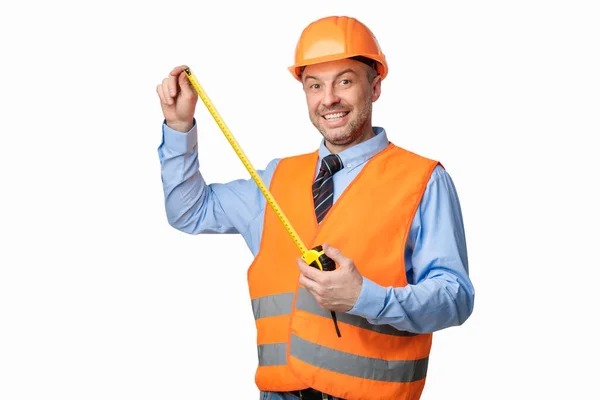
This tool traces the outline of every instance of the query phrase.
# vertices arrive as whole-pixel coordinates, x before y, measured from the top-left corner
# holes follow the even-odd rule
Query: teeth
[[[338,119],[343,117],[348,114],[345,112],[338,112],[340,113],[329,114],[324,116],[325,119],[329,120],[333,120]]]

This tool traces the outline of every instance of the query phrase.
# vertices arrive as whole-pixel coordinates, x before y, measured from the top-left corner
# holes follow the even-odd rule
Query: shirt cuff
[[[347,313],[370,319],[375,319],[384,307],[387,294],[387,289],[364,277],[363,278],[363,282],[360,294],[355,304]]]
[[[197,127],[195,117],[194,119],[192,128],[187,132],[181,132],[171,129],[163,120],[163,138],[164,146],[177,153],[183,154],[192,152],[197,145]]]

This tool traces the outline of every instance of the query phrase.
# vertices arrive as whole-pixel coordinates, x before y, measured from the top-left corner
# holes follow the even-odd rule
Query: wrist
[[[183,132],[175,130],[168,125],[166,119],[163,123],[163,143],[165,147],[177,154],[181,154],[192,153],[197,145],[197,135],[196,122],[194,118],[191,128],[187,131]]]
[[[348,313],[366,318],[374,319],[381,311],[385,305],[387,294],[387,288],[379,285],[376,283],[364,277],[360,293],[357,300],[352,308],[348,312]]]
[[[189,132],[192,129],[193,125],[193,119],[189,121],[172,121],[166,120],[166,125],[171,129],[178,132],[185,133]]]

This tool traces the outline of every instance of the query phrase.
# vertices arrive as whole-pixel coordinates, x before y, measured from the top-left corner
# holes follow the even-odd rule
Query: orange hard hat
[[[343,16],[330,16],[312,22],[304,29],[297,44],[295,52],[295,64],[288,68],[291,73],[300,82],[302,67],[323,62],[355,57],[367,58],[376,62],[375,67],[383,80],[386,76],[388,71],[387,62],[376,38],[369,28],[361,22],[354,18]]]

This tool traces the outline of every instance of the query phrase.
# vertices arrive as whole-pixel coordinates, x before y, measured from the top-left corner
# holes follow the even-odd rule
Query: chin
[[[340,146],[341,145],[346,145],[352,142],[354,140],[351,136],[343,134],[332,134],[328,133],[324,135],[326,141],[332,144]]]
[[[349,132],[348,127],[330,128],[326,128],[321,126],[319,130],[326,140],[334,144],[346,144],[352,140],[352,132]]]

